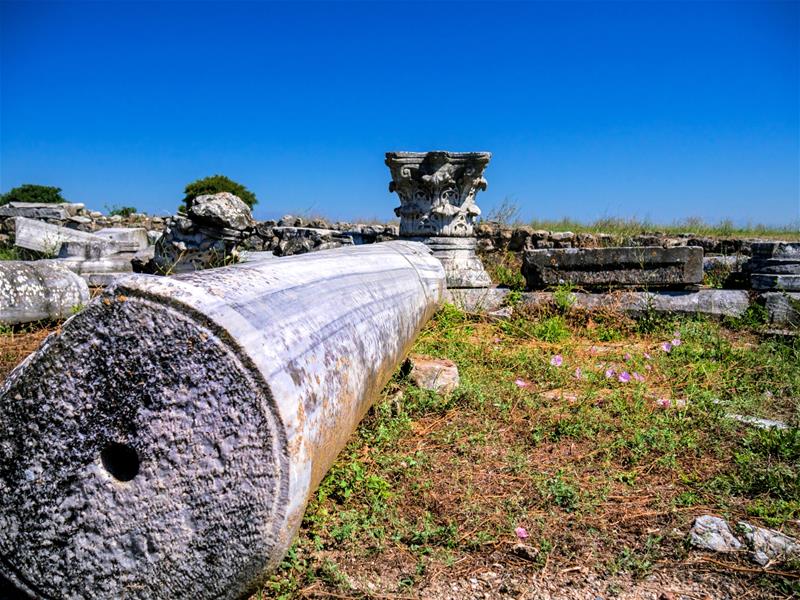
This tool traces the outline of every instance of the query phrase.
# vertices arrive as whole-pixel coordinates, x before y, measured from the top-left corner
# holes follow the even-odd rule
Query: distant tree
[[[137,212],[137,208],[130,206],[118,206],[114,205],[109,211],[109,215],[113,216],[117,215],[125,218]]]
[[[257,202],[255,194],[242,185],[234,181],[223,175],[213,175],[188,184],[185,189],[184,206],[188,207],[190,201],[200,195],[213,194],[223,192],[228,192],[237,196],[247,204],[252,209]]]
[[[61,188],[55,187],[32,184],[24,184],[14,188],[4,194],[0,195],[0,205],[4,205],[10,202],[49,203],[63,203],[67,201],[61,196]]]

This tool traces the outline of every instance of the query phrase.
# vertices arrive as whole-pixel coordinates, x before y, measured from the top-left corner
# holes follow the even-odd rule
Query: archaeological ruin
[[[397,224],[332,223],[290,216],[277,221],[256,221],[243,200],[227,192],[197,196],[181,213],[165,218],[136,215],[111,219],[77,204],[47,205],[12,203],[0,208],[0,243],[20,253],[20,260],[0,261],[0,322],[7,327],[35,321],[68,319],[2,384],[0,396],[0,590],[35,598],[241,598],[256,590],[289,550],[311,495],[428,320],[446,302],[486,318],[508,319],[518,307],[552,304],[558,289],[567,289],[575,309],[615,309],[634,316],[656,313],[741,317],[753,306],[764,307],[773,331],[794,336],[800,324],[800,242],[644,234],[630,237],[545,231],[481,220],[476,196],[487,187],[488,152],[387,152]],[[422,360],[411,368],[414,377],[452,393],[459,381],[454,362]],[[493,283],[484,263],[499,255],[513,255],[524,290]],[[722,271],[715,286],[707,285],[710,272]]]

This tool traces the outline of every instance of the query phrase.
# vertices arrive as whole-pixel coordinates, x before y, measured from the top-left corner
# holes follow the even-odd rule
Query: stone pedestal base
[[[475,254],[477,238],[469,237],[415,237],[406,239],[422,242],[431,248],[434,256],[442,262],[446,276],[446,284],[449,289],[460,288],[486,288],[491,287],[492,283],[479,258]]]

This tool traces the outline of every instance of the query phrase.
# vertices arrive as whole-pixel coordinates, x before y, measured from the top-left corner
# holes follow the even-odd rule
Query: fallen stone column
[[[122,279],[64,325],[61,334],[49,337],[38,351],[10,375],[0,393],[0,571],[19,589],[40,598],[165,598],[241,598],[252,592],[289,549],[311,494],[442,299],[445,277],[442,266],[421,243],[393,242],[319,252],[169,277],[134,275]]]
[[[49,319],[62,319],[70,316],[77,307],[88,302],[90,295],[87,283],[77,275],[62,267],[41,262],[11,261],[0,261],[0,323],[10,325]]]

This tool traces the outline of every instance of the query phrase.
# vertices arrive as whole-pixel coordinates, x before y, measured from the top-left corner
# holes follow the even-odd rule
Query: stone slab
[[[103,242],[107,239],[88,233],[63,227],[24,217],[18,217],[14,218],[15,226],[15,246],[38,252],[55,256],[59,254],[62,242],[67,241]]]
[[[104,287],[110,284],[117,276],[132,273],[132,261],[136,253],[118,253],[110,256],[104,256],[93,258],[69,257],[65,258],[47,259],[34,262],[44,262],[67,269],[83,278],[92,287]]]
[[[771,274],[753,273],[751,276],[751,285],[754,290],[770,290],[781,291],[800,292],[800,275],[789,275]]]
[[[574,293],[574,307],[588,310],[599,309],[612,309],[636,316],[652,310],[658,313],[687,314],[702,314],[713,316],[742,317],[750,304],[750,298],[746,290],[702,289],[694,292],[663,291],[654,293],[638,291],[619,291],[607,293]],[[483,290],[460,290],[448,289],[445,295],[445,301],[453,304],[466,312],[487,313],[497,310],[505,304],[511,291],[505,288],[490,288]],[[521,294],[520,303],[532,306],[545,305],[553,302],[553,292],[528,292]]]
[[[538,289],[565,284],[570,284],[586,289],[609,288],[635,288],[662,289],[695,287],[701,285],[703,278],[703,250],[697,247],[620,247],[588,249],[577,248],[529,250],[524,253],[523,273],[529,289]]]
[[[751,256],[756,259],[769,258],[789,258],[800,262],[800,242],[773,241],[769,242],[755,242],[751,244]]]
[[[741,317],[750,305],[749,294],[744,290],[702,289],[698,291],[663,291],[654,293],[648,292],[624,292],[605,294],[576,293],[575,306],[586,309],[597,308],[616,308],[627,313],[637,315],[652,311],[659,313],[680,314],[703,314],[713,316]]]
[[[60,258],[92,259],[96,259],[117,254],[119,249],[114,241],[100,239],[102,240],[68,240],[62,242],[58,256]]]
[[[747,262],[744,269],[749,273],[760,274],[791,275],[800,275],[800,258],[783,258],[775,258],[753,259]]]
[[[104,228],[93,233],[97,236],[107,238],[115,242],[120,251],[132,252],[136,252],[147,248],[149,244],[148,232],[145,228],[123,227],[117,228]]]
[[[0,208],[0,217],[22,217],[36,219],[47,219],[60,220],[64,221],[76,215],[85,206],[82,204],[64,203],[58,204],[10,202]]]
[[[782,241],[766,242],[754,242],[751,247],[752,257],[745,266],[745,270],[752,273],[785,274],[800,275],[800,242],[786,242]]]
[[[761,298],[767,311],[770,323],[777,325],[796,327],[800,327],[800,293],[767,292],[761,295]]]

